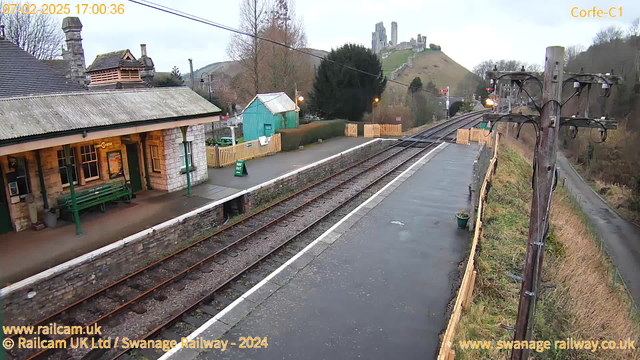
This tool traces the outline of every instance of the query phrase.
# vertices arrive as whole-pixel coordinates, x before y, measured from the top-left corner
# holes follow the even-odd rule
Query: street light
[[[298,102],[303,102],[304,100],[304,96],[300,95],[296,97],[296,107],[298,104]]]
[[[372,124],[375,123],[375,105],[381,100],[377,97],[375,97],[373,102],[372,111]]]
[[[204,81],[205,82],[203,78],[204,75],[207,75],[208,91],[209,102],[212,102],[211,91],[211,82],[209,76],[209,74],[205,72],[204,71],[201,75],[200,81],[201,85],[204,85]]]

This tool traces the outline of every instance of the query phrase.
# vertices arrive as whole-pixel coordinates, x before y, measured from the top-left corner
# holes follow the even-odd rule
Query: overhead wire
[[[170,14],[194,21],[241,35],[247,36],[276,45],[316,58],[323,60],[328,62],[357,72],[363,74],[374,77],[378,79],[385,78],[387,82],[398,84],[410,88],[410,84],[405,83],[387,78],[379,74],[374,74],[343,63],[338,62],[329,58],[308,52],[274,40],[233,28],[213,21],[198,17],[194,15],[169,7],[146,0],[127,0],[130,2]],[[426,92],[430,92],[428,89],[419,89]]]

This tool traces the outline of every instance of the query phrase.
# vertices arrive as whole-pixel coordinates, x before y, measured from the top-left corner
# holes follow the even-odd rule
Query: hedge
[[[277,130],[277,133],[281,133],[282,151],[289,151],[298,149],[300,145],[310,144],[318,141],[318,139],[327,139],[338,136],[344,136],[345,128],[345,120],[330,120],[328,121],[316,121],[309,124],[300,125],[298,129],[289,129]]]

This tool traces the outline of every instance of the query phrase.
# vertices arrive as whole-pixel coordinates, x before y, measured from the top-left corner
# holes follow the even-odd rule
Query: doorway
[[[1,170],[0,173],[0,234],[3,234],[13,230],[9,209],[9,207],[6,195],[4,179]]]
[[[131,188],[133,193],[135,193],[142,190],[142,183],[140,171],[139,159],[138,152],[138,148],[137,144],[126,144],[127,159],[130,179]]]

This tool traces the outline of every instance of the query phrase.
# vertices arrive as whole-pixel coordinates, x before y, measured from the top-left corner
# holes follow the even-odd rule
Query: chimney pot
[[[141,57],[145,57],[147,56],[146,45],[147,44],[142,44],[140,45],[141,49]]]

